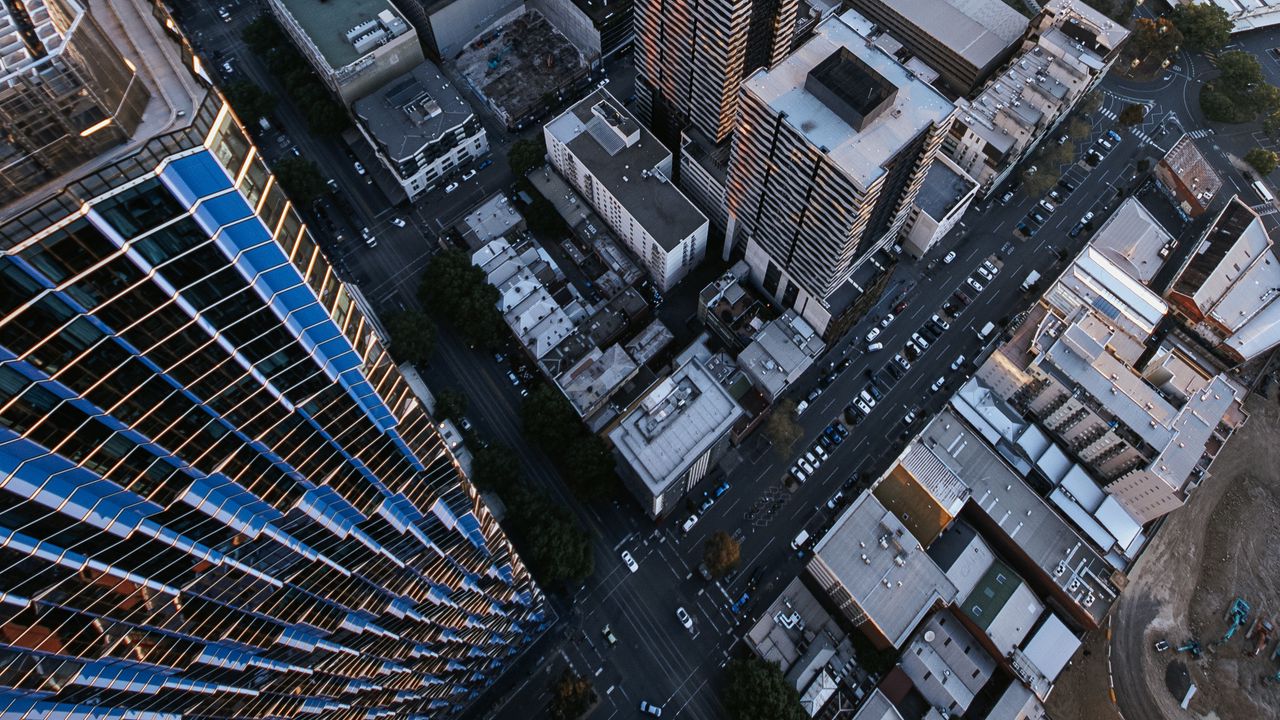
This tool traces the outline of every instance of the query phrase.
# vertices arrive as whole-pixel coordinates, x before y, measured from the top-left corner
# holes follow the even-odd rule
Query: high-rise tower
[[[126,116],[107,112],[92,125],[48,123],[67,132],[110,132],[102,146],[61,163],[39,161],[15,183],[8,174],[46,146],[30,147],[7,125],[6,193],[0,202],[0,706],[15,717],[250,718],[453,717],[487,686],[543,623],[543,598],[486,507],[460,471],[419,398],[393,363],[358,291],[339,280],[223,98],[209,87],[193,55],[159,8],[141,0],[40,0],[0,1],[0,26],[52,46],[77,42],[78,32],[99,28],[76,61],[98,73],[129,80],[119,97],[142,104]],[[31,94],[56,93],[34,79],[59,64],[34,51],[19,63],[1,65],[5,112]]]
[[[737,92],[742,79],[756,69],[773,65],[790,49],[796,22],[797,0],[635,0],[636,35],[634,50],[639,115],[669,140],[678,139],[678,128],[691,125],[715,142],[723,141],[732,131],[737,107]]]
[[[823,20],[812,38],[772,69],[758,71],[743,83],[727,183],[729,219],[728,242],[743,247],[753,280],[771,297],[795,311],[830,339],[833,320],[846,309],[837,298],[856,267],[874,250],[890,241],[905,220],[912,202],[951,123],[955,110],[952,104],[851,26],[859,20],[853,13]]]

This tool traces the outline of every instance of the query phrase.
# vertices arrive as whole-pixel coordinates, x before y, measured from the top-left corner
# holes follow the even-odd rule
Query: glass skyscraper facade
[[[158,68],[145,118],[169,118],[164,130],[117,145],[98,164],[0,207],[0,706],[5,717],[218,718],[449,718],[493,681],[544,624],[543,596],[442,440],[418,395],[393,363],[358,291],[339,280],[222,96],[207,86],[183,41],[147,8],[129,21],[148,23],[151,42],[135,37],[132,66]],[[174,68],[190,70],[178,86],[165,76]],[[190,102],[190,112],[165,107],[179,96]]]

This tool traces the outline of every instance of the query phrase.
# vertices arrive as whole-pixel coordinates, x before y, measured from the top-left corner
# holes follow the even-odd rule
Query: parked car
[[[897,315],[891,312],[884,317],[879,324],[879,327],[882,329],[886,328],[893,322]]]
[[[881,333],[881,329],[878,327],[873,327],[867,334],[865,338],[867,342],[872,342]]]
[[[655,717],[661,717],[662,709],[658,706],[653,705],[645,701],[640,701],[640,711]]]
[[[1001,205],[1007,205],[1011,201],[1015,194],[1016,193],[1011,190],[1005,192],[1001,197],[999,201]]]
[[[357,161],[353,163],[354,168],[358,174],[362,176],[366,175],[366,171],[364,167],[360,162]]]
[[[474,168],[465,172],[462,176],[462,181],[467,181],[474,177],[478,171]]]
[[[964,363],[966,359],[964,355],[960,355],[952,362],[950,366],[950,370],[955,371],[959,369]]]
[[[930,319],[930,322],[935,326],[942,331],[946,331],[950,329],[950,325],[938,315],[934,314]]]
[[[956,251],[949,251],[943,258],[942,260],[944,264],[949,264],[955,260],[956,256]]]
[[[975,290],[975,291],[980,292],[984,290],[985,286],[973,278],[971,277],[966,279],[967,284]]]
[[[445,188],[445,193],[451,193],[456,190],[459,186],[459,182],[450,182]]]
[[[691,514],[681,526],[683,532],[687,534],[696,524],[699,518],[698,514]]]
[[[633,573],[638,571],[638,565],[629,551],[622,551],[621,558],[630,571]]]
[[[399,228],[403,228],[406,227],[406,222],[401,218],[397,217],[393,217],[390,221],[392,225],[393,225]]]
[[[692,618],[683,607],[678,607],[676,613],[678,619],[683,626],[688,630],[693,631],[693,620]]]
[[[945,383],[945,377],[939,377],[930,385],[930,390],[933,394],[937,392],[942,388]]]
[[[606,624],[601,633],[603,638],[609,646],[613,646],[617,644],[617,637],[613,632],[610,625]]]

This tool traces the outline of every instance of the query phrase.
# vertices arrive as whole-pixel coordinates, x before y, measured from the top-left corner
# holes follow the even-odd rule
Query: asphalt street
[[[930,385],[941,376],[954,390],[986,343],[975,332],[987,323],[1007,319],[1032,301],[1018,286],[1033,269],[1042,273],[1042,288],[1064,267],[1057,250],[1070,258],[1087,239],[1066,234],[1089,210],[1097,226],[1135,172],[1134,157],[1170,146],[1181,130],[1200,128],[1194,74],[1205,60],[1187,58],[1165,79],[1146,84],[1115,76],[1104,82],[1105,104],[1092,118],[1093,134],[1076,148],[1078,157],[1113,125],[1115,116],[1129,101],[1150,104],[1149,116],[1093,169],[1076,162],[1064,174],[1079,187],[1059,204],[1036,235],[1024,240],[1013,232],[1038,199],[1018,192],[1009,204],[971,208],[960,226],[924,260],[899,262],[884,298],[791,392],[798,401],[810,392],[827,365],[848,357],[849,365],[800,417],[804,438],[784,457],[756,433],[737,450],[741,461],[727,477],[732,486],[685,536],[678,527],[688,513],[678,513],[656,528],[630,501],[586,507],[574,499],[546,457],[522,439],[518,395],[505,376],[506,368],[442,332],[426,376],[433,388],[455,387],[469,396],[468,415],[480,435],[510,446],[521,461],[523,476],[569,508],[591,533],[597,571],[569,602],[555,602],[563,621],[476,708],[484,717],[525,719],[546,705],[548,679],[566,662],[591,679],[604,700],[594,718],[633,711],[641,699],[664,707],[664,717],[719,718],[726,714],[715,691],[720,670],[746,626],[803,564],[789,543],[801,529],[821,530],[841,509],[825,507],[834,494],[860,476],[875,477],[903,446],[904,416],[915,408],[919,424],[941,405],[948,392],[931,393]],[[244,47],[238,33],[257,11],[256,6],[233,7],[231,23],[217,17],[218,2],[189,5],[185,20],[199,47],[236,59],[236,71],[282,96],[275,118],[301,152],[337,180],[353,211],[339,222],[369,227],[380,238],[377,248],[367,248],[356,238],[327,249],[348,264],[363,294],[378,308],[417,307],[417,280],[437,245],[437,234],[490,194],[510,187],[514,179],[504,157],[514,138],[485,116],[495,163],[450,194],[440,190],[397,208],[355,172],[350,156],[338,141],[313,138],[264,67]],[[788,470],[874,376],[881,381],[883,395],[870,414],[803,484],[793,490],[783,484]],[[883,367],[961,287],[972,300],[891,387]],[[734,581],[707,583],[696,573],[704,539],[719,529],[742,538],[742,567]],[[877,339],[886,349],[867,354],[865,337],[870,327],[905,298],[908,305]],[[741,603],[749,575],[761,570],[760,588]],[[989,283],[974,272],[985,260],[1000,270]],[[621,88],[629,70],[615,61],[609,72]],[[631,573],[618,556],[625,549],[635,557],[639,570]],[[680,606],[695,618],[690,632],[675,617]],[[610,647],[601,634],[607,624],[619,641]],[[949,366],[960,354],[970,360],[956,373]],[[951,264],[931,263],[952,250],[957,256]],[[390,225],[392,216],[409,220],[407,229]],[[986,286],[979,292],[965,283],[971,277]],[[845,503],[861,488],[849,487]]]

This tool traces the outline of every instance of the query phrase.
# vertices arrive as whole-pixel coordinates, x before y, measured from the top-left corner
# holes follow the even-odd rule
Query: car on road
[[[1095,214],[1093,211],[1088,211],[1082,218],[1080,222],[1087,225],[1094,218]]]
[[[509,381],[512,385],[517,387],[520,386],[520,380],[514,371],[508,370],[506,374]]]
[[[880,335],[881,331],[880,327],[874,327],[865,335],[865,340],[869,343],[873,341]]]
[[[896,316],[893,312],[889,313],[880,321],[879,326],[882,329],[886,328],[893,322]]]
[[[930,385],[930,393],[936,393],[943,387],[945,383],[945,377],[939,377]]]
[[[893,356],[893,360],[903,371],[909,371],[911,365],[909,361],[904,357],[900,354],[896,354]]]
[[[698,569],[699,574],[703,577],[704,580],[709,582],[715,579],[707,566],[705,562],[699,564]]]
[[[613,632],[610,625],[606,624],[602,630],[601,634],[603,638],[609,646],[617,645],[617,637]]]
[[[843,499],[844,495],[843,491],[839,491],[827,501],[826,506],[829,510],[834,510],[840,504]]]
[[[638,565],[629,551],[622,551],[621,558],[630,571],[634,573],[638,571]]]
[[[478,171],[474,168],[465,172],[462,176],[462,181],[467,181],[471,179],[476,175]]]
[[[699,518],[698,514],[691,514],[681,526],[683,532],[687,534],[696,524]]]
[[[693,631],[693,619],[683,607],[678,607],[676,611],[676,615],[681,624],[688,630]]]
[[[973,278],[970,277],[966,279],[966,283],[977,292],[983,291],[985,287],[984,285]]]
[[[494,359],[496,363],[500,364],[506,361],[506,357],[503,353],[499,352],[494,354]]]
[[[219,17],[225,22],[230,22],[231,16],[228,10],[224,7],[219,7],[218,12]]]
[[[916,410],[912,408],[903,418],[903,424],[910,426],[914,422],[916,418]]]
[[[477,166],[477,170],[482,170],[492,165],[494,161],[491,157],[483,161]]]
[[[955,260],[956,256],[956,251],[949,251],[943,258],[942,260],[944,264],[949,264]]]
[[[1015,194],[1016,193],[1011,190],[1005,192],[1001,197],[999,201],[1001,205],[1007,205],[1011,201]]]
[[[362,176],[366,175],[366,171],[364,167],[360,162],[357,161],[353,163],[354,168],[358,174]]]
[[[950,329],[950,325],[938,315],[934,314],[930,319],[930,322],[941,331],[946,331]]]
[[[966,359],[964,355],[960,355],[952,362],[950,366],[950,370],[955,371],[959,369],[964,363]]]
[[[640,701],[640,711],[655,717],[661,717],[662,711],[661,707],[653,705],[645,701]]]
[[[1070,238],[1076,238],[1083,232],[1084,228],[1084,223],[1078,223],[1072,227],[1068,233]]]
[[[445,193],[451,193],[456,190],[459,186],[459,182],[450,182],[445,188]]]
[[[401,218],[397,217],[393,217],[390,221],[392,225],[393,225],[399,228],[403,228],[406,227],[406,222]]]

